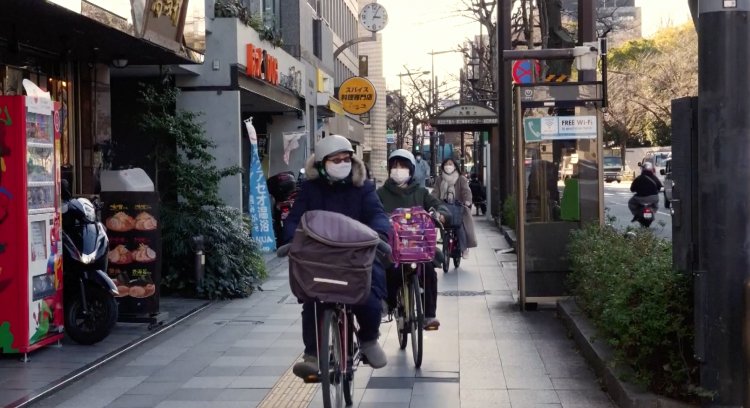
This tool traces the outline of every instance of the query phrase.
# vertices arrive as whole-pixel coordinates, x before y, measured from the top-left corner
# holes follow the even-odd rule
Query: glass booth
[[[603,219],[602,116],[601,110],[602,90],[600,82],[580,83],[517,84],[515,88],[516,184],[518,254],[518,278],[519,302],[522,310],[566,295],[566,280],[570,266],[566,255],[570,232],[592,222],[601,223]]]

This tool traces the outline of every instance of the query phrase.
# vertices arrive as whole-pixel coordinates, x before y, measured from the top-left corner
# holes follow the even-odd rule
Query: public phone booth
[[[519,304],[522,310],[566,295],[566,280],[570,267],[567,257],[567,248],[571,232],[590,223],[599,223],[603,221],[602,122],[603,82],[572,82],[568,83],[536,83],[515,85],[514,94],[516,161],[516,200],[518,211],[517,239]]]

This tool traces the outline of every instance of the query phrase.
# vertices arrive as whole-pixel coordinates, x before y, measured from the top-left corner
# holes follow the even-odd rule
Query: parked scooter
[[[281,245],[282,234],[283,230],[283,224],[290,212],[297,194],[302,184],[306,179],[305,171],[302,168],[295,181],[294,173],[290,171],[279,173],[269,178],[268,183],[269,192],[274,200],[274,205],[272,211],[273,225],[277,243],[277,247]]]
[[[72,197],[67,180],[62,180],[63,241],[64,311],[65,330],[68,336],[79,344],[95,344],[107,337],[116,323],[118,315],[118,305],[115,297],[118,293],[116,286],[106,273],[107,265],[108,240],[104,226],[97,220],[96,209],[90,200],[81,197],[77,198]]]

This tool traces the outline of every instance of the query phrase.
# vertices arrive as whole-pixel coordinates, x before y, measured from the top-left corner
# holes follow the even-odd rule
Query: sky
[[[453,50],[467,39],[479,34],[479,24],[460,14],[464,0],[378,0],[387,10],[389,19],[388,24],[382,32],[384,51],[384,72],[388,89],[399,89],[399,73],[406,73],[405,65],[410,71],[429,71],[431,67],[431,51]],[[690,15],[686,0],[636,0],[636,5],[641,7],[643,27],[642,32],[644,37],[649,37],[659,29],[669,25],[678,25],[690,20]],[[434,55],[435,73],[439,82],[452,77],[456,79],[463,64],[461,54],[457,53]]]

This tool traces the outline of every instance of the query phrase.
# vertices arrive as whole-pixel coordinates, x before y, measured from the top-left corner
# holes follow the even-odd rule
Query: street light
[[[406,72],[404,73],[396,74],[399,78],[399,126],[400,134],[402,142],[405,135],[404,129],[402,128],[403,118],[403,111],[404,99],[402,91],[402,79],[405,75],[410,77],[416,74],[421,74],[425,75],[430,73],[430,71],[410,71],[405,66]],[[412,150],[416,149],[416,135],[417,134],[413,135]]]

